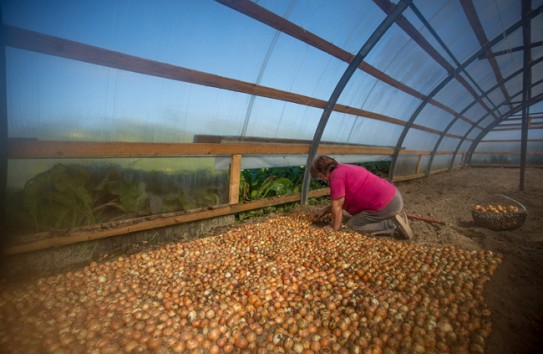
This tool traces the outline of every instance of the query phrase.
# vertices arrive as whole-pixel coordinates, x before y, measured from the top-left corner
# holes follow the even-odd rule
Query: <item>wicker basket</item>
[[[496,195],[500,198],[495,198],[490,202],[485,203],[487,206],[498,205],[516,206],[516,211],[510,211],[510,210],[498,212],[492,211],[486,211],[476,210],[476,206],[472,211],[472,216],[476,225],[497,231],[513,230],[522,226],[526,218],[527,214],[526,208],[519,202],[509,197],[502,195]]]

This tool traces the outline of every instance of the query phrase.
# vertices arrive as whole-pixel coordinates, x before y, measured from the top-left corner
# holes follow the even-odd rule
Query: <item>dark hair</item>
[[[323,155],[321,155],[316,158],[311,165],[311,175],[313,178],[317,177],[319,173],[327,174],[325,173],[331,173],[338,164],[336,160],[331,157]]]

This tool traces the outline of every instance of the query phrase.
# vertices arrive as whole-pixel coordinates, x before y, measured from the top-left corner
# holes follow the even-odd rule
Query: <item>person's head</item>
[[[319,178],[328,179],[330,174],[333,170],[338,164],[336,160],[331,157],[325,155],[321,155],[316,158],[311,165],[311,174],[312,178]]]

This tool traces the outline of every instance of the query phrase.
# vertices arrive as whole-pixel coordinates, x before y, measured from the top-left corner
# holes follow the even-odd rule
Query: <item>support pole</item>
[[[526,21],[523,26],[523,40],[524,44],[523,57],[523,83],[522,106],[521,142],[520,171],[519,187],[520,191],[524,191],[527,148],[528,131],[529,109],[529,104],[531,93],[531,68],[530,64],[531,60],[531,50],[530,46],[531,40],[531,21]],[[531,11],[530,0],[522,0],[522,12],[523,16],[527,16]]]
[[[413,0],[401,0],[372,34],[351,62],[337,84],[323,112],[313,138],[308,155],[304,176],[301,197],[301,204],[307,204],[309,192],[309,187],[311,178],[310,171],[310,167],[315,157],[325,128],[332,111],[343,90],[356,70],[370,51],[377,43],[395,21],[410,4]]]
[[[235,154],[231,156],[230,172],[229,193],[229,204],[235,204],[239,203],[240,174],[241,172],[241,154]]]
[[[4,27],[2,19],[2,13],[0,8],[0,230],[6,230],[6,216],[7,182],[7,148],[8,130],[7,107],[6,58],[6,51],[4,31]],[[0,252],[2,252],[5,244],[5,233],[2,233],[0,241]]]

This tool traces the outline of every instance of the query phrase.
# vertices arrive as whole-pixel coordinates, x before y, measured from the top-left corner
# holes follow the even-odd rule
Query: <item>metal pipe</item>
[[[526,162],[528,131],[529,107],[528,103],[531,95],[531,68],[530,64],[531,60],[531,50],[530,46],[531,40],[531,22],[527,21],[523,27],[523,42],[524,46],[523,57],[523,84],[522,107],[521,143],[520,170],[519,187],[520,191],[524,191],[524,186]],[[531,10],[530,0],[522,0],[522,15],[527,16]]]
[[[315,157],[325,128],[332,111],[339,97],[352,76],[367,55],[395,21],[398,16],[408,7],[412,0],[401,0],[372,34],[353,59],[338,82],[332,94],[325,107],[314,135],[308,155],[304,176],[301,197],[301,204],[307,204],[309,191],[309,186],[311,178],[310,167]]]
[[[0,10],[0,93],[0,230],[6,230],[6,220],[7,178],[7,162],[8,158],[7,149],[8,130],[7,107],[6,66],[6,49],[4,31],[3,19],[1,8]],[[0,240],[0,252],[3,252],[5,241],[4,236]]]

